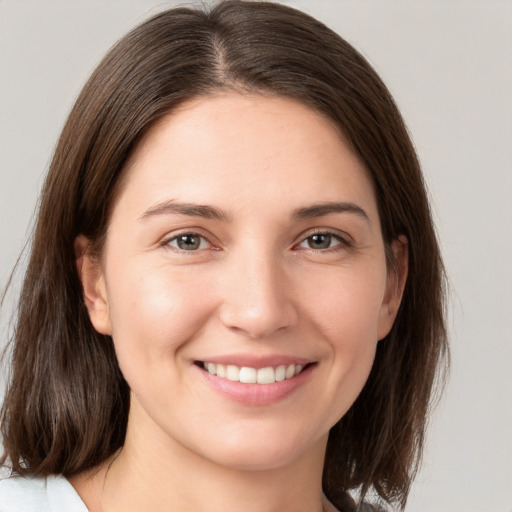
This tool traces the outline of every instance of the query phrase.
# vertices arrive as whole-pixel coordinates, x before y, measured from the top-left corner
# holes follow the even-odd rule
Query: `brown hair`
[[[43,190],[30,258],[19,303],[17,327],[14,334],[12,376],[1,414],[4,454],[18,473],[44,475],[58,473],[70,476],[101,463],[123,445],[129,407],[129,390],[118,367],[110,337],[97,334],[89,321],[75,264],[74,239],[83,233],[101,248],[114,198],[126,161],[137,140],[160,118],[188,99],[224,89],[282,96],[302,102],[334,121],[366,166],[375,184],[384,240],[388,246],[401,234],[408,238],[409,270],[402,305],[390,334],[378,344],[376,359],[369,380],[351,409],[331,430],[324,470],[323,489],[333,502],[341,504],[347,490],[359,488],[363,494],[373,488],[385,501],[404,504],[421,455],[427,415],[438,370],[446,367],[447,351],[444,312],[443,269],[419,163],[400,114],[384,84],[363,57],[338,35],[308,15],[276,3],[235,1],[221,2],[209,11],[178,7],[157,15],[130,32],[111,49],[82,90],[61,134]]]

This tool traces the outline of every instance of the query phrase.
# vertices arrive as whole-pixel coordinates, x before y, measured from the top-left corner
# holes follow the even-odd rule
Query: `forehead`
[[[176,198],[208,204],[220,200],[225,208],[239,208],[243,205],[278,206],[284,192],[288,201],[303,202],[336,201],[345,199],[375,202],[373,184],[365,167],[349,147],[339,129],[330,120],[301,103],[287,98],[227,93],[214,96],[200,97],[185,103],[156,123],[139,142],[127,165],[124,192],[139,199],[140,203]]]

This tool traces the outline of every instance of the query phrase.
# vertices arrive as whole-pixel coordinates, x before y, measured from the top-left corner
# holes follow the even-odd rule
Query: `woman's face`
[[[86,255],[82,269],[86,300],[95,329],[112,335],[122,371],[133,393],[128,433],[137,431],[155,442],[229,467],[259,469],[281,467],[312,451],[324,450],[329,429],[343,416],[359,394],[370,372],[377,344],[391,329],[401,293],[394,273],[388,273],[373,186],[366,170],[331,122],[301,104],[287,99],[231,93],[191,101],[160,121],[139,143],[126,169],[128,179],[116,200],[99,268]]]

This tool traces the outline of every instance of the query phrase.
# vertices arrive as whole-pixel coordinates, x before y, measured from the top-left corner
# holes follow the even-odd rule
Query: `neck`
[[[227,467],[210,460],[192,451],[159,432],[152,432],[140,427],[140,422],[135,428],[129,423],[125,445],[117,455],[91,476],[79,477],[71,480],[91,512],[110,512],[116,510],[127,512],[142,510],[184,512],[224,512],[228,510],[243,510],[247,512],[320,512],[330,509],[322,500],[321,478],[326,444],[326,439],[320,440],[299,457],[288,463],[275,467],[254,469]]]

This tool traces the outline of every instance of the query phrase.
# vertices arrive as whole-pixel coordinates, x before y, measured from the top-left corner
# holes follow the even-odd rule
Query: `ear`
[[[76,260],[77,271],[82,285],[84,300],[92,324],[97,331],[102,334],[111,335],[112,331],[108,304],[108,300],[104,278],[99,261],[91,254],[90,247],[90,240],[82,234],[75,239],[74,248]]]
[[[380,340],[389,334],[398,313],[408,274],[408,242],[406,237],[402,235],[393,241],[391,247],[393,254],[393,262],[392,266],[388,271],[385,295],[381,308],[378,329],[378,339]]]

